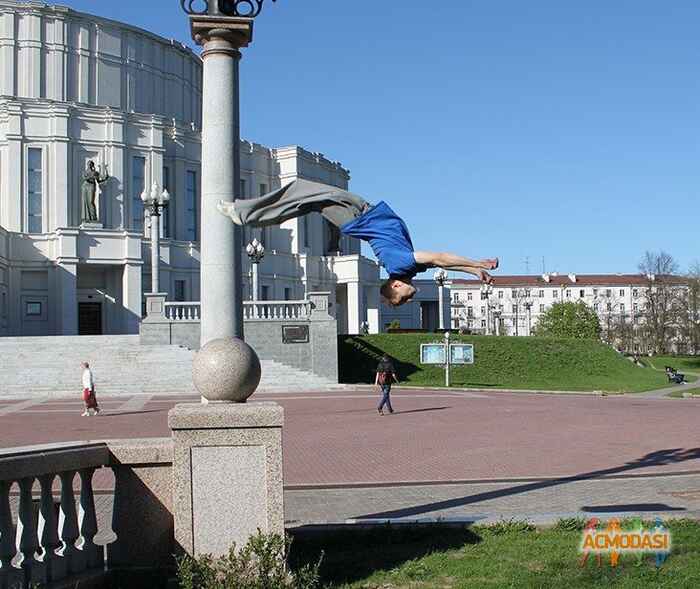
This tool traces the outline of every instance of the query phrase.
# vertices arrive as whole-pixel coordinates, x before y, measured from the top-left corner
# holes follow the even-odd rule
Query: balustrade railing
[[[201,304],[198,302],[165,302],[165,314],[168,319],[172,321],[200,321],[201,317]]]
[[[310,301],[246,301],[244,304],[244,318],[250,320],[289,320],[308,319],[311,313],[312,306]]]
[[[61,444],[56,447],[22,452],[0,451],[0,587],[23,587],[63,580],[69,575],[104,567],[104,550],[93,542],[98,531],[92,483],[96,469],[107,465],[109,453],[105,444],[89,444],[70,447]],[[79,477],[79,499],[77,507],[74,491],[75,476]],[[16,523],[11,506],[11,496],[17,496]],[[34,491],[37,486],[39,491],[38,511],[35,507]],[[57,505],[53,491],[58,493],[59,500]],[[54,488],[57,477],[61,483]]]
[[[251,320],[302,320],[310,318],[312,303],[306,299],[301,301],[245,301],[243,305],[244,311],[244,319]],[[173,322],[201,321],[201,304],[197,302],[165,302],[165,317]]]
[[[99,529],[93,489],[93,478],[97,469],[114,468],[115,472],[124,467],[111,461],[108,443],[81,444],[77,443],[17,449],[0,450],[0,589],[25,589],[66,580],[88,572],[100,574],[105,571],[105,546],[96,545],[95,538],[98,533],[110,533],[109,529]],[[116,542],[126,543],[135,542],[136,538],[117,538]]]

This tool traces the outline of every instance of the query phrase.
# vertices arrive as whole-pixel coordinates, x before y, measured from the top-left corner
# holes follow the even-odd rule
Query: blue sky
[[[531,273],[541,272],[543,256],[548,272],[634,272],[644,251],[666,249],[685,269],[700,256],[700,38],[697,33],[700,5],[696,0],[590,0],[583,2],[500,0],[353,0],[269,0],[257,22],[255,43],[243,53],[241,90],[242,136],[269,145],[298,144],[339,160],[352,171],[351,189],[371,200],[386,200],[408,221],[416,248],[449,250],[473,257],[500,255],[503,273],[524,273],[528,256]],[[64,5],[136,25],[189,43],[188,25],[177,0],[119,1],[63,0]]]

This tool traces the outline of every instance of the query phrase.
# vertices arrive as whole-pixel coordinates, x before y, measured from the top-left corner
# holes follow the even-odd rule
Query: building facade
[[[200,57],[185,46],[128,25],[44,3],[0,0],[0,335],[56,335],[138,332],[143,310],[143,292],[150,292],[150,231],[157,230],[161,235],[160,284],[173,301],[199,300],[199,273],[201,121],[202,66]],[[319,215],[313,215],[262,231],[246,231],[245,239],[260,238],[268,252],[260,268],[261,297],[271,300],[301,299],[310,291],[327,290],[334,293],[341,330],[356,334],[365,320],[377,331],[379,318],[378,266],[360,255],[360,243],[342,238],[339,252],[329,250],[334,231]],[[240,196],[253,197],[301,177],[347,188],[350,174],[339,163],[297,147],[274,149],[242,141]],[[110,176],[97,193],[98,223],[83,224],[81,186],[88,160]],[[154,184],[169,191],[173,199],[154,229],[145,215],[140,193]],[[250,293],[249,267],[244,267],[244,280]]]
[[[683,301],[688,291],[687,281],[676,276],[657,277],[638,274],[588,275],[560,275],[555,273],[538,276],[495,276],[493,285],[486,286],[477,280],[453,280],[450,285],[452,328],[489,335],[527,336],[532,334],[540,318],[553,304],[561,302],[583,302],[595,311],[600,321],[603,339],[629,352],[644,353],[655,351],[656,344],[650,330],[652,307],[657,307],[653,295],[666,288],[671,294],[665,303],[669,316],[666,320],[670,348],[679,351],[687,350],[681,327]]]
[[[412,281],[417,291],[412,301],[399,307],[393,307],[382,303],[381,312],[381,327],[385,331],[391,327],[407,330],[421,330],[432,332],[439,330],[440,304],[440,296],[438,284],[432,279],[421,279]],[[442,301],[443,309],[443,325],[448,330],[451,326],[450,281],[444,284]]]

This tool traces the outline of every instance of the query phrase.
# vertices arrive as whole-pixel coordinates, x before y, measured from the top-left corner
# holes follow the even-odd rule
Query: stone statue
[[[98,172],[93,161],[89,161],[87,168],[83,175],[81,184],[82,210],[81,216],[82,222],[93,223],[98,221],[98,215],[96,205],[96,196],[97,186],[107,181],[109,178],[105,165],[101,166],[100,172]]]

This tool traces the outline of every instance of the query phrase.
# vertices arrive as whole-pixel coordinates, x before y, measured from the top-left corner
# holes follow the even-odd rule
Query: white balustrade
[[[310,317],[312,306],[311,302],[307,300],[300,301],[244,301],[244,320],[267,320],[272,321],[295,320],[305,320]],[[201,304],[197,302],[165,302],[165,317],[172,322],[199,322],[201,318]]]
[[[107,465],[107,450],[90,445],[67,450],[59,447],[56,452],[60,464],[55,464],[47,450],[13,454],[9,451],[0,451],[0,589],[12,588],[24,589],[66,579],[69,574],[76,574],[88,570],[102,570],[104,566],[104,549],[93,542],[98,530],[92,485],[92,478],[96,469]],[[11,505],[11,490],[19,488],[16,523],[13,519]],[[73,486],[76,472],[80,475],[80,507],[78,513]],[[60,506],[57,517],[54,495],[54,483],[58,475],[60,482]],[[34,491],[37,480],[40,492],[38,510],[35,509]],[[73,470],[63,470],[71,460],[77,465]]]
[[[75,475],[75,471],[60,473],[61,487],[59,519],[58,534],[59,532],[60,546],[56,552],[58,556],[65,560],[67,572],[71,574],[81,572],[84,568],[83,563],[79,561],[79,553],[76,548],[75,544],[79,537],[78,520],[77,515],[75,498],[73,490],[73,482]]]
[[[248,320],[268,320],[272,321],[289,320],[304,320],[309,318],[311,313],[311,301],[246,301],[244,304],[244,318]]]
[[[174,322],[183,321],[200,321],[201,317],[201,303],[197,302],[165,302],[165,314],[167,319]]]
[[[15,529],[12,517],[10,502],[10,490],[12,486],[12,481],[0,481],[0,588],[4,589],[10,585],[16,570],[11,564],[16,552],[15,547]]]

